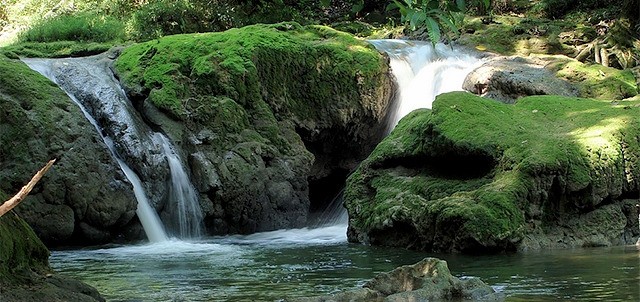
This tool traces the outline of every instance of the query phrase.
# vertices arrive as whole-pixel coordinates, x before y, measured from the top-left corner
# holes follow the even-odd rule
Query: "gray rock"
[[[344,301],[380,301],[393,302],[416,301],[500,301],[504,300],[504,294],[496,293],[494,289],[477,278],[468,278],[462,279],[455,277],[451,274],[445,261],[435,258],[426,258],[413,265],[401,266],[389,272],[380,274],[364,284],[362,289],[338,293],[333,295],[304,298],[293,298],[284,301],[299,302]]]
[[[577,96],[579,91],[568,82],[556,77],[554,73],[545,68],[545,62],[534,58],[512,57],[500,57],[491,58],[481,66],[471,72],[464,81],[463,88],[466,90],[485,97],[501,101],[507,103],[514,103],[519,97],[534,95],[548,95]]]
[[[58,158],[57,162],[34,189],[29,197],[16,209],[34,228],[43,241],[49,245],[64,245],[77,243],[94,244],[112,240],[119,236],[120,230],[134,217],[136,202],[131,187],[94,127],[87,121],[78,107],[54,84],[19,61],[0,60],[0,69],[0,140],[0,190],[12,194],[18,191],[42,165],[52,158]],[[100,232],[100,237],[85,233],[80,227],[82,223]]]

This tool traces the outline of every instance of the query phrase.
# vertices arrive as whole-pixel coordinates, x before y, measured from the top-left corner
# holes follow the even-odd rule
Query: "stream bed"
[[[460,277],[470,276],[479,277],[495,289],[504,293],[507,301],[640,301],[640,252],[636,246],[557,250],[495,255],[477,256],[425,253],[394,248],[373,247],[346,243],[345,225],[313,229],[283,230],[243,236],[227,236],[189,242],[174,240],[162,243],[119,246],[106,246],[90,249],[53,251],[49,262],[57,272],[79,279],[97,288],[108,301],[275,301],[282,298],[318,295],[356,288],[378,273],[391,270],[400,265],[412,264],[426,257],[436,257],[446,260],[453,275]]]

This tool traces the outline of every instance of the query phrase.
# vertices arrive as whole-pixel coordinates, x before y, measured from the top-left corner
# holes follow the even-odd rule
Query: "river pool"
[[[457,277],[472,276],[479,277],[495,289],[504,293],[507,301],[640,301],[640,252],[636,246],[559,250],[480,256],[437,254],[390,248],[373,247],[346,243],[345,225],[314,229],[285,230],[242,236],[226,236],[191,242],[173,240],[162,243],[121,246],[108,246],[79,250],[52,251],[50,262],[57,272],[79,279],[96,287],[108,301],[273,301],[285,297],[318,295],[356,288],[379,272],[388,271],[400,265],[411,264],[430,256],[446,260],[452,273]]]

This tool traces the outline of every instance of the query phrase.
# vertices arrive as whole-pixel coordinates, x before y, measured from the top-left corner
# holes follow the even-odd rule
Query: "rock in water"
[[[95,288],[75,280],[53,274],[48,262],[49,252],[30,227],[12,211],[0,217],[0,301],[6,302],[19,301],[105,301],[100,295]]]
[[[417,110],[405,117],[396,128],[373,152],[348,179],[345,200],[350,219],[348,236],[351,241],[435,251],[488,252],[534,248],[632,244],[638,231],[628,196],[637,196],[640,182],[640,119],[640,99],[615,102],[553,96],[534,96],[522,98],[513,106],[461,92],[441,94],[434,103],[433,110]]]
[[[54,84],[19,61],[0,58],[0,190],[7,192],[17,192],[44,163],[53,158],[58,158],[57,162],[16,211],[33,227],[36,233],[47,245],[94,244],[108,242],[117,237],[125,226],[135,215],[136,201],[129,183],[95,129],[86,119],[78,107]]]
[[[449,271],[446,261],[435,258],[426,258],[416,264],[399,267],[389,272],[379,274],[371,280],[365,283],[362,289],[343,292],[327,296],[288,299],[284,301],[297,302],[344,301],[381,301],[392,302],[415,301],[499,301],[503,300],[503,295],[495,292],[493,288],[477,278],[467,278],[463,280],[453,276]]]
[[[269,25],[255,25],[224,32],[169,36],[126,48],[116,62],[115,68],[129,95],[144,113],[146,118],[170,136],[186,154],[196,188],[200,193],[208,231],[213,234],[246,233],[304,226],[313,198],[308,197],[315,181],[322,184],[330,177],[345,177],[380,139],[391,94],[391,82],[387,60],[370,45],[348,34],[321,26],[304,27],[294,22]],[[329,196],[327,187],[316,190]]]

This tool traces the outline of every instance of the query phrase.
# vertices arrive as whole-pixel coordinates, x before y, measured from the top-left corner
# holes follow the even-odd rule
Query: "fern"
[[[464,0],[449,1],[433,0],[393,0],[393,3],[387,6],[387,10],[391,10],[398,9],[401,15],[401,21],[409,25],[409,28],[414,31],[419,28],[426,28],[430,40],[434,45],[439,42],[444,34],[449,41],[451,39],[450,34],[459,34],[459,24],[462,22],[463,14],[466,5]]]

